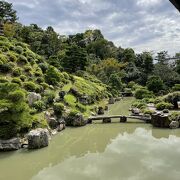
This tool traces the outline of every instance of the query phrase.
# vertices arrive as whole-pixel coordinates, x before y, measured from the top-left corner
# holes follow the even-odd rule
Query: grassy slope
[[[106,86],[99,81],[95,78],[89,78],[85,79],[81,77],[74,76],[67,74],[73,78],[66,79],[62,72],[59,73],[63,79],[57,86],[52,87],[48,85],[45,81],[45,75],[40,68],[40,64],[47,65],[46,61],[40,56],[36,54],[29,49],[28,45],[17,41],[15,39],[11,40],[0,36],[0,65],[3,65],[3,67],[7,67],[9,70],[6,72],[0,71],[0,82],[8,81],[11,82],[15,82],[19,84],[24,90],[25,86],[25,83],[31,81],[36,85],[36,89],[33,91],[38,91],[38,89],[42,89],[48,91],[52,91],[56,93],[56,96],[58,96],[58,92],[62,90],[67,92],[67,95],[65,97],[65,102],[66,108],[72,110],[77,110],[81,112],[86,116],[90,115],[91,111],[99,104],[104,105],[104,101],[102,99],[107,96]],[[85,94],[96,100],[93,104],[85,106],[81,104],[77,101],[76,97],[69,93],[70,88],[74,87],[81,95]],[[43,92],[39,92],[42,96],[43,96]],[[42,82],[37,81],[41,79]]]

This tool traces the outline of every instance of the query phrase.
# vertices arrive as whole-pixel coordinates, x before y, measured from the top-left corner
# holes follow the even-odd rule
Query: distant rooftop
[[[170,1],[180,12],[180,0],[170,0]]]

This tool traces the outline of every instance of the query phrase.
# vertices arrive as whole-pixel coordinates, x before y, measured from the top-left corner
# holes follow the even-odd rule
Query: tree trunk
[[[4,29],[3,22],[4,21],[0,20],[0,36],[4,36]]]

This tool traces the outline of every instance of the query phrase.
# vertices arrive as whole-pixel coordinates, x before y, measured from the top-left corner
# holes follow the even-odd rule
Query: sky
[[[176,52],[180,52],[180,14],[168,0],[6,0],[9,2],[13,3],[15,11],[16,9],[20,22],[26,25],[33,23],[37,24],[43,28],[51,26],[61,35],[68,35],[83,32],[88,29],[100,29],[106,39],[113,41],[115,45],[125,48],[131,47],[138,53],[144,51],[151,51],[158,52],[156,51],[166,50],[172,55]]]

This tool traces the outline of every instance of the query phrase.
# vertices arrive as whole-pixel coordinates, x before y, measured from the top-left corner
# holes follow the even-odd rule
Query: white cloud
[[[20,17],[20,21],[25,24],[35,23],[43,27],[52,26],[61,34],[72,34],[85,31],[87,29],[100,29],[106,38],[115,42],[116,45],[124,47],[132,47],[139,51],[150,49],[157,51],[165,49],[172,53],[176,52],[180,50],[180,42],[178,37],[180,37],[180,17],[178,11],[173,7],[169,1],[159,0],[108,0],[58,0],[54,1],[42,0],[33,0],[28,2],[25,0],[8,0],[13,3],[15,8],[18,12],[18,16]]]

